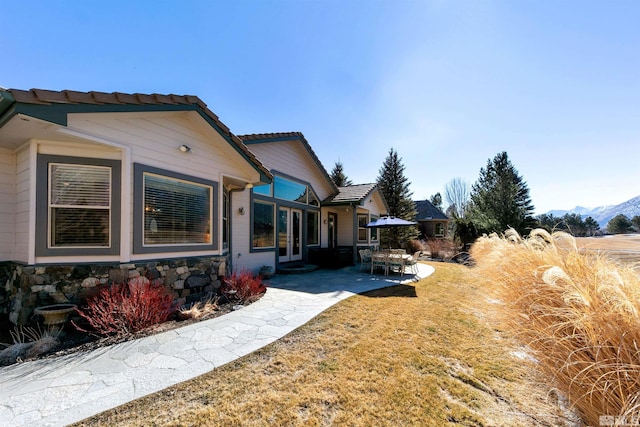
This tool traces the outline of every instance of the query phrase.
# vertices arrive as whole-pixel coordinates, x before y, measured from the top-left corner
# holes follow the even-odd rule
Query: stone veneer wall
[[[94,294],[102,287],[115,283],[123,283],[132,278],[144,276],[151,280],[158,279],[170,289],[179,306],[200,299],[208,293],[216,292],[221,284],[221,278],[226,275],[229,263],[228,255],[221,256],[162,260],[135,263],[107,265],[76,264],[72,265],[26,266],[8,262],[0,263],[0,314],[8,315],[10,321],[17,325],[23,325],[29,321],[36,307],[60,303],[72,303],[81,306],[87,297]]]

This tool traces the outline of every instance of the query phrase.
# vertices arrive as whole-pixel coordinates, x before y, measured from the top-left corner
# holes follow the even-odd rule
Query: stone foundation
[[[221,280],[227,273],[230,258],[226,255],[222,256],[163,260],[111,265],[92,265],[84,264],[72,265],[26,266],[8,262],[0,263],[0,314],[7,315],[12,324],[23,325],[30,320],[36,307],[60,303],[71,303],[82,306],[87,297],[94,294],[102,287],[115,283],[124,283],[132,278],[143,276],[167,286],[179,305],[194,301],[211,292],[215,292],[221,285]]]

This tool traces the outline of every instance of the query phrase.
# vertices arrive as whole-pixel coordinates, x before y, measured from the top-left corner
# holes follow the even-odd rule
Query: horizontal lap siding
[[[223,137],[205,123],[197,114],[189,113],[157,114],[153,113],[142,115],[113,114],[103,115],[76,115],[70,121],[70,127],[128,146],[131,151],[131,161],[220,183],[221,174],[253,181],[259,181],[259,175]],[[123,203],[129,203],[133,210],[133,187],[134,179],[132,174],[131,179],[132,187],[127,195],[123,194]],[[191,147],[191,152],[183,153],[178,149],[183,144]],[[130,216],[131,240],[133,237],[133,215]],[[163,254],[164,258],[172,254]],[[149,258],[149,255],[144,255],[143,258]],[[175,256],[182,255],[176,252]]]
[[[13,247],[15,242],[15,156],[10,150],[0,150],[0,261],[11,260]]]
[[[178,115],[128,117],[124,115],[118,116],[113,115],[93,117],[85,115],[73,120],[73,127],[80,128],[95,135],[110,139],[130,147],[133,162],[141,163],[202,178],[218,181],[220,172],[233,175],[243,175],[242,168],[247,175],[248,168],[223,138],[212,130],[208,135],[199,130],[200,125],[192,121],[185,113]],[[183,144],[192,148],[190,153],[183,153],[178,149]]]
[[[232,225],[232,229],[231,233],[232,237],[231,260],[234,270],[238,271],[247,270],[256,274],[262,265],[275,266],[275,255],[273,251],[263,252],[251,252],[252,243],[251,238],[250,191],[242,191],[240,192],[232,192],[231,217]],[[241,215],[239,211],[240,206],[244,208],[245,214]]]
[[[28,262],[29,235],[30,201],[30,157],[28,148],[25,148],[16,154],[15,161],[16,161],[15,174],[15,236],[13,253],[12,258],[16,261]]]
[[[331,188],[326,179],[307,151],[302,146],[300,142],[292,141],[282,141],[280,142],[253,144],[249,145],[249,148],[269,169],[278,171],[285,174],[310,183],[320,200],[323,200],[331,194]]]

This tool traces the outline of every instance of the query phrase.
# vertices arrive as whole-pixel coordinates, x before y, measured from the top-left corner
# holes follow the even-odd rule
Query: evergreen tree
[[[607,225],[607,230],[611,233],[616,234],[620,234],[627,233],[631,230],[632,224],[631,220],[627,216],[623,214],[618,214],[609,221]]]
[[[488,160],[486,168],[481,168],[479,178],[472,187],[470,198],[469,214],[478,232],[483,233],[489,233],[493,232],[502,233],[509,228],[513,228],[522,235],[526,234],[536,223],[532,215],[534,207],[530,198],[528,186],[509,160],[506,151],[496,155],[493,160]]]
[[[353,184],[344,173],[342,163],[339,161],[337,161],[334,166],[330,174],[331,179],[332,179],[336,186],[341,187],[348,186]]]
[[[584,220],[587,236],[593,236],[599,229],[600,231],[600,225],[593,217],[589,216]]]
[[[379,172],[377,182],[379,189],[386,201],[389,208],[389,215],[411,221],[415,220],[416,215],[415,204],[411,198],[412,194],[409,190],[410,184],[404,174],[404,166],[396,151],[392,147]],[[384,230],[381,237],[389,239],[398,246],[400,242],[405,242],[418,236],[418,232],[417,227],[398,227],[390,230]]]
[[[438,192],[430,197],[430,202],[437,208],[441,210],[442,210],[442,197],[440,193]]]

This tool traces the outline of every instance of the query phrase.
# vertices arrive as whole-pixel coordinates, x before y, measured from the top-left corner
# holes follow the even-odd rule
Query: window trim
[[[36,162],[36,216],[35,239],[35,256],[39,257],[62,256],[75,256],[86,255],[90,256],[109,255],[120,255],[121,217],[121,161],[115,160],[96,158],[76,157],[60,155],[38,154]],[[85,247],[81,246],[67,247],[61,247],[49,246],[49,167],[51,163],[88,166],[109,167],[111,171],[110,189],[111,193],[110,197],[109,246],[101,247]]]
[[[318,210],[308,210],[304,211],[306,218],[305,217],[306,224],[306,247],[316,247],[320,246],[321,242],[321,227],[320,222],[321,212]],[[310,226],[309,217],[312,215],[317,215],[316,228],[316,236],[317,243],[309,243],[309,224]]]
[[[276,209],[280,209],[274,201],[265,199],[257,198],[253,198],[251,201],[251,214],[250,219],[251,223],[250,228],[250,242],[251,252],[271,252],[277,250],[277,216]],[[256,203],[261,203],[267,205],[271,205],[272,209],[273,217],[273,246],[260,246],[258,247],[254,246],[255,216],[254,208]]]
[[[231,234],[231,229],[230,224],[231,220],[230,215],[230,205],[231,201],[229,192],[225,187],[223,190],[223,194],[222,225],[222,244],[223,250],[228,250],[230,246]]]
[[[133,195],[134,199],[133,222],[133,254],[140,254],[162,253],[173,252],[186,252],[217,251],[219,247],[218,242],[218,238],[220,231],[220,222],[218,209],[219,199],[217,182],[180,173],[138,163],[134,163],[134,188]],[[211,232],[211,243],[175,244],[145,246],[143,241],[144,237],[144,173],[153,174],[169,178],[193,183],[211,187],[211,199],[210,214],[211,222],[210,226]]]
[[[379,228],[375,227],[369,229],[369,238],[370,242],[379,242]],[[369,218],[370,222],[376,221],[379,217],[380,216],[370,214]],[[375,236],[374,238],[374,234],[375,232]]]
[[[358,243],[367,243],[369,240],[369,233],[367,228],[365,227],[361,227],[360,224],[360,218],[363,217],[365,218],[365,225],[370,222],[369,219],[369,214],[367,213],[358,213],[357,216],[358,225],[357,240]],[[360,230],[364,230],[365,232],[365,239],[360,239]]]

